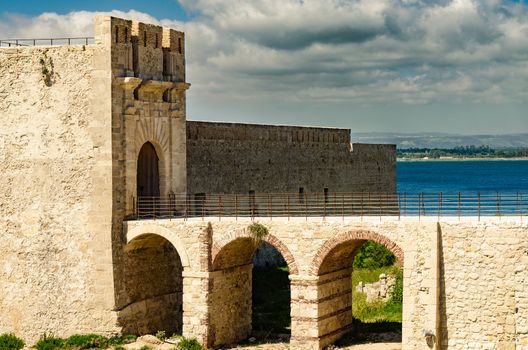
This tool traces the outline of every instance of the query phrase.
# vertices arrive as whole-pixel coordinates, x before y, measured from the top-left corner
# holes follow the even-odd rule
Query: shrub
[[[23,348],[25,344],[23,340],[17,337],[13,334],[12,334],[5,333],[0,335],[0,349],[11,350],[18,350]]]
[[[156,334],[156,338],[157,338],[162,341],[165,341],[167,339],[166,332],[164,331],[158,331]]]
[[[363,244],[358,253],[356,254],[353,265],[356,268],[361,268],[374,269],[386,266],[390,266],[394,264],[396,260],[395,256],[384,246],[372,241],[368,241]]]
[[[135,342],[137,338],[137,336],[133,335],[117,335],[108,339],[108,345],[111,346],[127,344]]]
[[[403,302],[403,273],[401,269],[398,269],[398,270],[395,275],[396,275],[396,282],[393,290],[392,295],[390,302],[390,303],[397,304],[402,304]]]
[[[89,334],[85,335],[74,335],[68,338],[65,342],[65,344],[74,349],[78,349],[80,350],[97,348],[104,349],[108,347],[108,339],[102,336],[94,334]]]
[[[61,338],[56,337],[52,334],[46,334],[46,333],[41,336],[39,341],[34,345],[34,348],[38,350],[57,350],[64,349],[65,347],[65,340]]]
[[[206,350],[195,338],[189,339],[182,337],[178,345],[177,349],[180,350]]]
[[[256,246],[260,245],[260,244],[266,235],[267,236],[269,233],[268,229],[263,225],[259,223],[256,222],[251,224],[248,228],[250,232],[254,242]]]

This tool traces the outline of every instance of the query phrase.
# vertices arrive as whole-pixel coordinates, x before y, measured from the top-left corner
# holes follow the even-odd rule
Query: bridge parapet
[[[128,219],[169,218],[220,218],[224,217],[275,218],[284,217],[288,218],[303,217],[307,219],[313,217],[331,218],[340,217],[391,217],[445,218],[475,217],[478,221],[483,217],[492,217],[517,216],[521,218],[528,216],[528,192],[504,193],[440,193],[436,194],[420,193],[324,193],[284,193],[216,194],[174,195],[167,197],[141,197],[136,200],[134,213]]]

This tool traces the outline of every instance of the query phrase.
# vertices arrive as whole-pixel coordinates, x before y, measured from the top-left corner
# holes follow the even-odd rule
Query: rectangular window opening
[[[301,187],[299,189],[299,203],[303,203],[305,202],[305,198],[304,189],[305,188]]]

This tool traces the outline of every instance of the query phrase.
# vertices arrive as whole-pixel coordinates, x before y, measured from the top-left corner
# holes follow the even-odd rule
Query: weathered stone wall
[[[527,227],[505,223],[500,225],[477,225],[462,228],[455,224],[441,224],[443,253],[442,281],[444,292],[441,299],[442,337],[443,347],[451,349],[481,348],[514,349],[528,349],[528,296],[526,289],[528,258],[528,248]]]
[[[112,188],[111,197],[113,201],[112,214],[113,223],[111,232],[113,253],[115,293],[115,309],[120,312],[121,327],[129,328],[130,301],[135,291],[131,285],[126,283],[126,259],[124,255],[123,220],[134,213],[137,203],[137,168],[139,152],[144,144],[149,142],[154,146],[158,158],[160,194],[165,197],[172,193],[185,192],[186,181],[185,150],[186,143],[185,130],[185,91],[189,85],[181,81],[184,76],[184,52],[177,44],[183,40],[183,33],[137,22],[110,17],[101,16],[96,18],[96,42],[106,47],[110,53],[111,63],[106,69],[111,79],[108,85],[112,115]],[[165,322],[175,315],[180,318],[177,304],[180,297],[171,297],[172,309],[164,316],[158,313],[157,320],[151,320],[141,326],[141,332],[151,331],[155,325],[169,327]],[[177,321],[168,330],[181,330],[181,321]],[[176,60],[182,64],[174,65],[170,59]]]
[[[528,244],[526,238],[528,225],[512,218],[483,218],[479,223],[476,218],[445,219],[439,224],[431,218],[397,220],[397,218],[384,217],[375,219],[345,218],[328,218],[324,221],[299,219],[281,220],[259,220],[271,231],[267,241],[279,250],[289,264],[291,281],[292,349],[320,349],[323,345],[331,343],[349,328],[351,320],[351,296],[350,267],[343,263],[351,261],[356,248],[367,239],[384,244],[396,254],[404,269],[403,345],[405,349],[427,349],[424,332],[429,331],[438,336],[436,348],[451,349],[467,348],[469,344],[477,348],[510,348],[528,346],[526,329],[528,300],[525,287]],[[246,253],[230,259],[227,255],[238,255],[241,249],[229,249],[249,239],[247,227],[251,221],[244,219],[233,220],[225,217],[212,223],[212,248],[211,261],[223,261],[227,266],[246,258]],[[156,224],[169,232],[171,236],[186,240],[197,231],[206,230],[206,223],[195,219],[184,221],[159,220]],[[202,307],[210,311],[210,321],[222,316],[215,311],[222,298],[216,297],[201,299]],[[241,284],[223,293],[212,283],[209,288],[225,298],[228,305],[230,293],[249,293],[248,284]],[[137,233],[141,230],[142,222],[128,222],[129,227]],[[213,336],[220,338],[224,336],[216,328]],[[204,279],[213,281],[212,274],[204,275]],[[232,329],[225,329],[228,335],[234,334]]]
[[[117,331],[112,294],[114,293],[111,237],[112,213],[111,161],[112,157],[109,78],[104,72],[109,66],[109,56],[103,47],[97,45],[0,49],[0,105],[1,117],[0,138],[0,229],[2,236],[0,255],[0,332],[15,332],[31,343],[44,332],[66,335],[78,332],[108,333]],[[43,76],[43,64],[50,73],[48,82]]]
[[[301,187],[306,192],[323,192],[325,187],[330,192],[374,192],[391,193],[396,190],[396,168],[395,145],[374,145],[350,144],[350,130],[340,129],[260,125],[199,122],[189,122],[187,124],[187,190],[188,194],[207,193],[239,193],[246,194],[250,191],[266,193],[273,192],[290,192],[297,193]]]
[[[148,235],[136,239],[126,246],[124,261],[124,278],[127,295],[126,306],[119,314],[119,320],[125,334],[152,334],[162,330],[169,334],[181,334],[182,328],[182,276],[183,268],[177,252],[170,242],[156,235]]]
[[[252,313],[252,264],[238,266],[216,271],[211,274],[210,309],[211,345],[216,346],[227,344],[232,344],[242,340],[247,339],[251,331]]]

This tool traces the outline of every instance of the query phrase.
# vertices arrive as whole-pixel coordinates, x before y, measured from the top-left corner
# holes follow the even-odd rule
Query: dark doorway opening
[[[288,342],[291,333],[290,300],[290,291],[289,270],[286,262],[280,252],[273,245],[263,241],[257,249],[253,258],[252,289],[252,319],[253,333],[260,342]]]
[[[146,142],[142,147],[139,153],[137,168],[137,194],[138,198],[143,197],[160,197],[160,186],[159,159],[155,149],[151,142]]]

